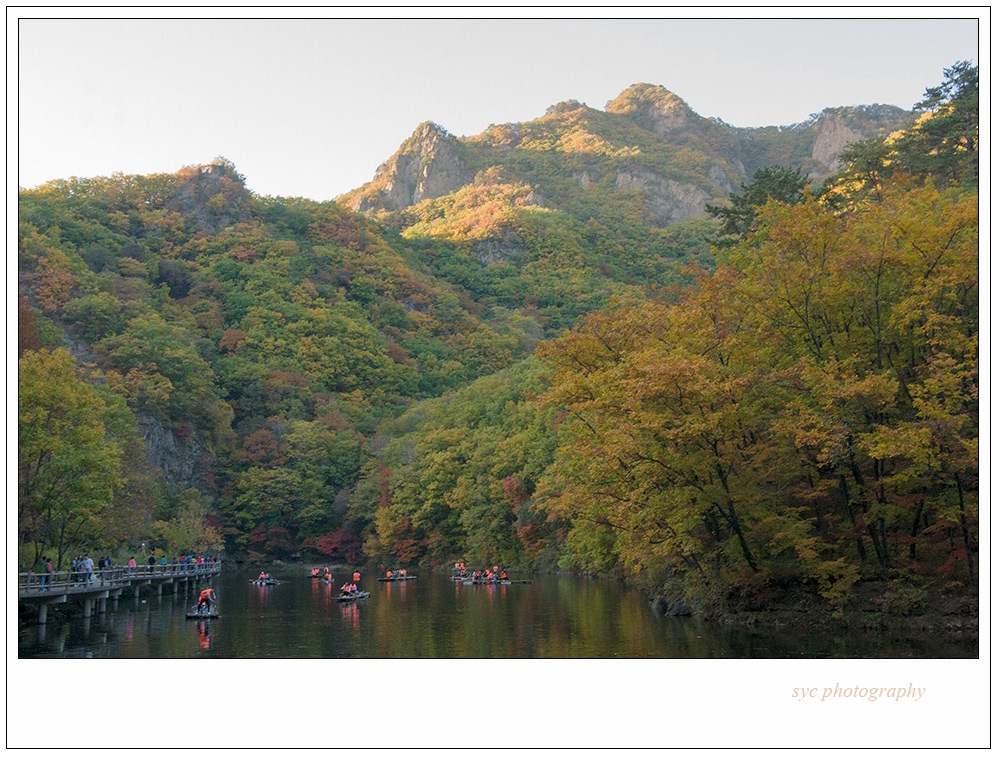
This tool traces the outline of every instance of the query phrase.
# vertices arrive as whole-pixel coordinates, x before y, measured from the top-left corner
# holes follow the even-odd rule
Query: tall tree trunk
[[[919,500],[911,530],[911,537],[912,539],[909,550],[909,556],[912,561],[916,561],[917,557],[916,552],[916,538],[918,533],[919,523],[921,519],[924,507],[924,496]]]
[[[867,555],[861,535],[858,533],[856,516],[851,502],[849,490],[845,475],[839,472],[838,476],[839,490],[842,496],[846,511],[855,534],[856,545],[860,560],[864,563],[867,559]]]
[[[960,521],[965,549],[970,581],[975,585],[976,580],[972,553],[973,553],[967,518],[963,484],[959,475],[955,473],[955,479],[959,501],[960,515]]]

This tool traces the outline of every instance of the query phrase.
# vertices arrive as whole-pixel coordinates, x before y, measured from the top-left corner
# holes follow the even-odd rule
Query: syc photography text
[[[916,687],[911,683],[905,686],[881,687],[866,687],[854,686],[842,687],[838,682],[832,687],[801,687],[793,688],[793,698],[798,701],[811,700],[816,700],[820,702],[837,699],[862,699],[870,701],[887,700],[895,702],[906,701],[918,702],[926,693],[926,687]]]

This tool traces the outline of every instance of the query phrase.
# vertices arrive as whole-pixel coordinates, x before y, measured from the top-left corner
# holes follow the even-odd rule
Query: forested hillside
[[[334,202],[256,196],[225,159],[166,175],[68,179],[19,193],[19,543],[21,563],[32,566],[39,555],[132,550],[143,541],[162,554],[224,549],[230,556],[442,564],[457,560],[620,573],[681,608],[764,603],[799,591],[841,609],[871,585],[884,609],[914,612],[937,590],[975,590],[978,560],[978,71],[957,63],[911,114],[885,106],[831,109],[796,127],[742,130],[700,117],[664,88],[634,85],[600,111],[569,101],[533,122],[493,126],[477,137],[455,138],[436,124],[423,124],[367,185]]]

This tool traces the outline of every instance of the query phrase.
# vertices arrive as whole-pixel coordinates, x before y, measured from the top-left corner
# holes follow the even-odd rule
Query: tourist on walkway
[[[84,557],[81,568],[85,584],[88,585],[96,581],[96,576],[94,572],[94,562],[88,555]]]
[[[50,578],[48,575],[51,569],[47,557],[41,556],[36,564],[35,573],[37,574],[39,591],[40,590],[44,589],[46,585],[50,583]]]

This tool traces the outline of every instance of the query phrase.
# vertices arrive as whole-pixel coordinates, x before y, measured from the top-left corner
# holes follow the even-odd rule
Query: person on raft
[[[201,591],[197,601],[197,611],[201,613],[203,609],[210,612],[216,601],[215,595],[213,589],[209,587]]]

